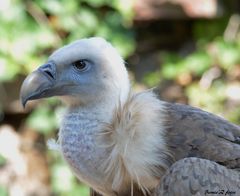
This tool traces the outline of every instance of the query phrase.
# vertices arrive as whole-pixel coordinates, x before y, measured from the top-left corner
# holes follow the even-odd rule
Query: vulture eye
[[[77,60],[79,61],[75,61],[73,64],[74,68],[78,70],[79,71],[84,71],[88,68],[87,63],[85,60]]]

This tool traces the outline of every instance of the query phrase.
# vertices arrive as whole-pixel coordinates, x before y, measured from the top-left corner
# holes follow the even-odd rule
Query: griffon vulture
[[[138,93],[134,93],[131,89],[128,74],[123,60],[114,47],[102,38],[95,37],[76,41],[57,50],[50,56],[46,63],[30,74],[23,83],[21,89],[21,101],[24,106],[29,100],[57,96],[66,104],[66,112],[61,122],[58,141],[52,145],[58,148],[78,179],[90,186],[94,191],[91,195],[117,196],[139,195],[201,195],[221,191],[231,191],[240,196],[240,172],[236,169],[240,168],[240,127],[229,122],[215,115],[190,106],[165,102],[158,99],[155,90],[149,90]]]

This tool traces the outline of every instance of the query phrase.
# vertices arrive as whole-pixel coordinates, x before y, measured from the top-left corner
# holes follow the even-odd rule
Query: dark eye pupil
[[[86,66],[86,65],[85,61],[81,60],[77,61],[72,64],[78,69],[81,70],[85,68]]]

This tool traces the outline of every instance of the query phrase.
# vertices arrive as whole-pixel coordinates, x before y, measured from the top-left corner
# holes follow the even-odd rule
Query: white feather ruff
[[[121,107],[120,103],[115,112],[111,123],[106,125],[106,126],[99,135],[99,144],[106,148],[110,149],[110,155],[102,166],[105,171],[106,175],[112,182],[112,189],[116,191],[122,190],[130,184],[135,184],[144,192],[153,189],[159,182],[159,176],[161,176],[163,171],[168,167],[165,160],[166,160],[168,155],[166,144],[164,138],[164,120],[165,118],[164,107],[161,101],[160,102],[150,90],[145,92],[129,96],[126,103]]]

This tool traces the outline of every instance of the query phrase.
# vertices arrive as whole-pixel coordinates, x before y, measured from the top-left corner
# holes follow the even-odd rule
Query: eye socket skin
[[[79,60],[72,63],[72,64],[74,68],[78,71],[82,71],[80,72],[85,71],[89,68],[89,66],[86,60]]]

